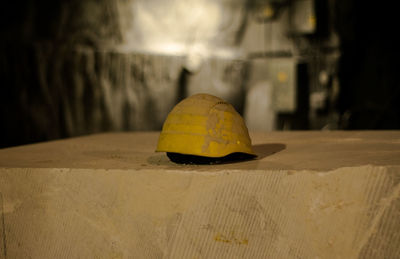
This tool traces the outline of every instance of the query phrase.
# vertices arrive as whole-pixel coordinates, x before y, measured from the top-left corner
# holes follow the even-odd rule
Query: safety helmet
[[[166,152],[170,154],[196,156],[212,158],[219,158],[238,153],[252,157],[256,156],[252,149],[251,142],[247,128],[243,119],[232,105],[217,97],[207,94],[196,94],[179,102],[172,110],[167,117],[163,125],[156,150],[158,152]],[[173,160],[170,155],[170,159]]]

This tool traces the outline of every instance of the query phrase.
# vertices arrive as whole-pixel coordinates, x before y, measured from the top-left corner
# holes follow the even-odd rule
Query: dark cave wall
[[[351,1],[339,0],[335,4],[336,28],[341,40],[341,57],[339,61],[339,75],[341,90],[337,108],[342,115],[341,128],[346,129],[400,129],[400,83],[398,71],[400,56],[398,33],[398,10],[393,2],[360,1],[356,0]]]
[[[2,142],[5,146],[81,135],[107,131],[160,129],[166,115],[175,102],[177,93],[170,89],[176,89],[180,71],[182,64],[181,59],[174,57],[100,51],[88,47],[74,48],[54,48],[52,44],[38,44],[30,46],[9,47],[5,54],[1,55],[2,63],[3,93],[1,98]]]
[[[58,0],[54,1],[46,0],[42,1],[26,0],[19,1],[8,1],[3,4],[0,12],[1,29],[3,38],[2,43],[25,43],[27,44],[38,41],[48,41],[55,44],[72,45],[78,45],[107,46],[114,45],[122,41],[122,28],[119,17],[117,1],[107,0],[87,0],[83,1],[73,0]]]
[[[41,1],[26,0],[15,2],[9,1],[2,8],[0,12],[2,40],[0,44],[0,75],[3,94],[0,97],[0,147],[4,147],[108,131],[160,130],[164,120],[171,109],[181,97],[179,89],[185,64],[185,56],[181,54],[156,53],[139,51],[129,47],[145,42],[138,33],[132,32],[133,6],[136,0],[77,0]],[[212,58],[207,62],[213,65],[212,70],[205,70],[189,81],[194,84],[189,90],[195,91],[199,82],[210,85],[216,81],[225,86],[224,91],[235,89],[234,95],[230,94],[222,96],[241,108],[242,103],[236,96],[243,100],[242,83],[246,62],[228,59],[221,60]],[[225,32],[218,36],[218,44],[229,44],[220,39],[221,35],[235,34],[235,27],[228,26]],[[227,12],[233,12],[234,7],[229,7]]]
[[[2,38],[0,42],[0,83],[2,91],[0,98],[0,147],[4,147],[108,131],[147,130],[159,130],[165,117],[174,104],[186,95],[201,90],[218,95],[232,103],[241,112],[244,104],[248,66],[247,61],[231,58],[210,58],[204,61],[202,68],[194,73],[186,70],[187,60],[184,54],[167,54],[139,51],[129,47],[142,44],[145,49],[153,37],[146,38],[145,30],[135,33],[133,3],[139,0],[73,0],[43,1],[23,0],[19,1],[6,1],[0,10],[0,27]],[[340,117],[338,129],[400,129],[400,100],[398,73],[399,43],[397,36],[397,16],[394,4],[354,0],[329,1],[335,21],[335,29],[340,39],[340,57],[338,66],[339,86],[339,97],[332,105]],[[222,23],[216,27],[223,29],[211,41],[218,47],[224,46],[235,47],[244,31],[244,20],[246,16],[240,6],[251,1],[231,0],[220,0],[220,4],[225,5]],[[316,69],[310,69],[310,89],[317,85],[320,60],[324,59],[324,53],[316,51],[315,46],[323,47],[320,36],[306,36],[296,43],[284,35],[279,37],[273,34],[270,42],[279,47],[292,44],[299,49],[304,45],[310,52],[316,52]],[[158,30],[155,39],[162,39],[164,34],[169,35],[168,30]],[[163,1],[155,0],[143,5],[155,6]],[[280,20],[268,24],[280,28]],[[265,39],[258,42],[262,50],[269,47],[261,44]],[[246,41],[257,43],[255,38],[249,37]],[[300,52],[301,56],[306,58],[309,54]],[[214,9],[215,1],[209,1]],[[175,27],[168,23],[167,29]],[[186,26],[184,32],[190,32]],[[178,29],[175,34],[181,36]],[[155,15],[153,22],[158,21]],[[266,29],[261,23],[260,28]],[[183,7],[181,15],[185,14]]]
[[[160,129],[165,116],[176,101],[175,90],[182,65],[182,58],[120,51],[112,47],[122,42],[119,18],[115,1],[27,1],[21,2],[10,2],[1,10],[1,28],[4,38],[0,46],[0,74],[3,93],[0,98],[1,146],[9,146],[107,131]]]

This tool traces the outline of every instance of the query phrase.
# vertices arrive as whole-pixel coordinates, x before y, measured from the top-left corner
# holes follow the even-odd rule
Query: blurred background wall
[[[22,0],[9,1],[2,6],[0,13],[2,39],[0,43],[0,147],[4,147],[109,131],[160,130],[163,122],[171,108],[182,99],[195,93],[204,92],[216,95],[230,102],[244,116],[250,130],[400,129],[400,97],[397,70],[399,57],[395,8],[386,3],[352,0],[110,0],[72,0],[44,1]]]

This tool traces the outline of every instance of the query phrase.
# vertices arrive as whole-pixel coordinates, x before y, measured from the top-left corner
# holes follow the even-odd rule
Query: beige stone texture
[[[0,258],[388,258],[400,258],[400,131],[344,131],[320,132],[305,131],[301,132],[281,132],[251,133],[254,149],[258,155],[256,160],[215,165],[178,165],[170,162],[164,153],[154,153],[159,132],[115,133],[94,135],[4,149],[0,150]]]

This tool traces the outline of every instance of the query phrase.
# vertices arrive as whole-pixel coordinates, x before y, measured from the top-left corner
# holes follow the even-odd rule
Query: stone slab
[[[214,165],[175,165],[162,153],[154,153],[159,132],[113,133],[96,135],[4,149],[0,149],[0,258],[397,258],[400,253],[400,131],[353,131],[305,132],[280,132],[250,133],[259,158],[251,161]]]

